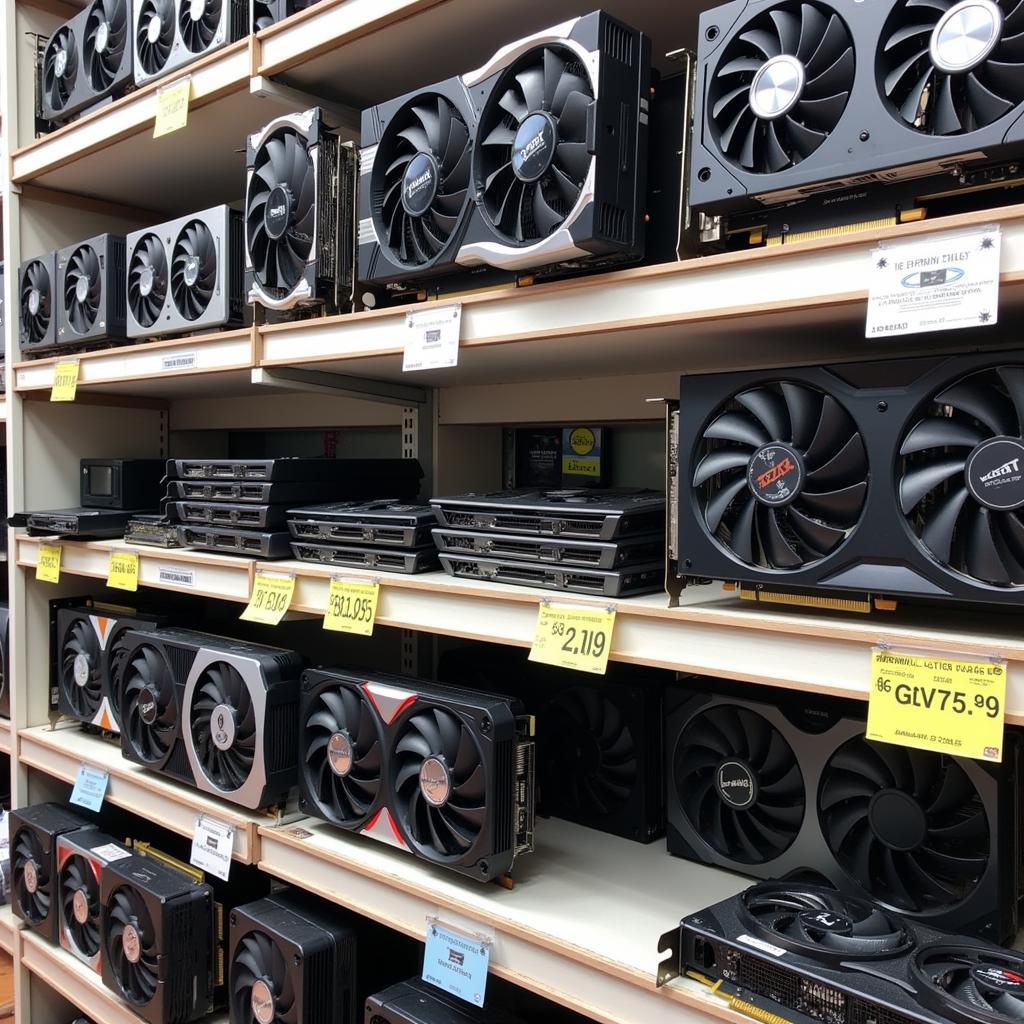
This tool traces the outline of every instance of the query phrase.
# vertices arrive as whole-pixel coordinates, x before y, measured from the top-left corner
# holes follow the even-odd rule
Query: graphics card
[[[308,111],[279,117],[248,139],[245,237],[246,253],[246,290],[249,300],[275,310],[287,310],[302,306],[318,306],[331,313],[350,308],[354,291],[354,241],[356,174],[354,147],[340,142],[337,135],[327,126],[319,107]]]
[[[299,501],[328,499],[338,489],[332,480],[256,482],[235,482],[219,480],[199,480],[191,478],[168,481],[167,496],[172,499],[194,501],[211,501],[252,504],[287,504]]]
[[[293,537],[297,540],[317,541],[415,548],[431,544],[431,529],[436,523],[435,513],[430,505],[413,505],[398,501],[377,500],[368,502],[351,501],[290,509],[288,524]]]
[[[682,378],[678,558],[686,576],[735,581],[775,599],[791,592],[946,599],[1016,606],[1024,584],[1024,352],[1012,352],[692,376]]]
[[[359,675],[337,670],[308,670],[303,677],[300,785],[302,808],[342,828],[376,838],[467,876],[486,881],[508,874],[517,855],[533,849],[533,744],[518,702],[405,678],[377,674]]]
[[[180,546],[202,550],[223,551],[251,557],[260,557],[268,559],[288,558],[290,551],[290,534],[286,531],[266,532],[244,529],[181,525],[178,534]]]
[[[417,492],[424,472],[416,459],[385,459],[276,458],[272,459],[226,459],[204,460],[173,459],[168,461],[166,474],[174,480],[216,483],[223,481],[254,482],[299,482],[305,486],[331,484],[339,498],[363,498],[372,496],[361,492],[376,488],[409,498]],[[268,501],[285,499],[268,497],[261,500]],[[229,500],[241,500],[234,496]]]
[[[225,204],[132,233],[127,236],[127,335],[134,338],[196,332],[212,328],[237,326],[242,323],[244,312],[244,251],[242,215]]]
[[[54,296],[56,277],[56,254],[51,252],[24,262],[19,269],[18,285],[19,303],[19,344],[22,355],[28,356],[53,350],[56,342],[56,322]]]
[[[43,118],[55,124],[60,124],[109,97],[117,97],[133,84],[132,48],[129,44],[129,0],[94,0],[82,12],[59,27],[50,37],[43,52],[41,75],[41,104]]]
[[[136,515],[130,519],[125,529],[124,540],[130,544],[136,543],[149,546],[164,548],[180,547],[178,523],[172,523],[165,515]]]
[[[887,909],[938,928],[978,935],[999,943],[1015,935],[1022,879],[1019,799],[1019,742],[1008,731],[1002,765],[866,741],[862,709],[839,701],[800,699],[767,702],[734,687],[710,689],[688,686],[668,689],[666,713],[668,848],[671,853],[762,878],[782,877],[802,869],[812,870],[846,892],[875,899]]]
[[[288,509],[287,503],[265,505],[218,502],[169,502],[166,507],[169,514],[184,523],[235,526],[252,530],[275,529],[285,526]]]
[[[153,511],[149,509],[124,510],[89,508],[72,508],[28,513],[12,518],[12,524],[16,521],[18,526],[24,523],[30,536],[61,536],[98,539],[122,537],[129,520],[139,513]]]
[[[438,566],[437,551],[432,546],[415,550],[346,546],[331,544],[320,544],[294,540],[290,545],[292,553],[297,560],[355,568],[378,569],[383,571],[413,574],[435,570]]]
[[[124,339],[126,310],[124,285],[125,267],[125,239],[123,235],[103,234],[58,251],[56,258],[58,304],[56,322],[56,341],[59,346],[87,345]]]
[[[129,630],[114,657],[123,658],[121,718],[121,750],[126,758],[241,806],[256,809],[285,803],[296,783],[300,657],[291,651],[235,641],[185,629]]]
[[[394,985],[369,997],[366,1004],[366,1019],[373,1024],[455,1024],[523,1024],[521,1019],[495,1008],[479,1008],[417,978]]]

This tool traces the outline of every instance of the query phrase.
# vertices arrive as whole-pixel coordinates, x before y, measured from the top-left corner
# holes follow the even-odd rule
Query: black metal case
[[[435,549],[431,547],[414,550],[405,550],[394,548],[371,548],[293,541],[289,544],[294,557],[302,561],[313,562],[352,568],[377,569],[383,571],[410,574],[432,571],[438,568],[438,557]]]
[[[162,496],[162,481],[165,470],[165,459],[82,458],[81,463],[80,488],[82,506],[92,508],[133,509],[158,507]]]
[[[55,535],[73,537],[102,539],[122,537],[129,520],[138,514],[153,511],[149,509],[123,510],[83,508],[68,509],[27,513],[24,517],[28,533],[33,536],[44,536]]]
[[[169,480],[167,490],[167,498],[181,501],[203,501],[261,505],[272,504],[287,504],[299,501],[328,499],[336,489],[331,480],[256,482],[220,480],[206,480],[189,478]]]
[[[253,530],[219,527],[192,526],[187,524],[179,526],[179,541],[182,546],[195,549],[227,552],[246,556],[273,559],[289,557],[291,536],[288,532],[261,532]]]
[[[58,251],[56,258],[56,343],[62,347],[84,346],[126,340],[126,317],[127,303],[125,287],[126,263],[125,235],[106,234],[99,235]]]
[[[182,523],[235,527],[260,530],[273,530],[285,526],[288,509],[288,503],[258,505],[242,503],[181,501],[167,503],[167,513]]]
[[[343,502],[290,509],[288,523],[292,536],[299,540],[350,543],[411,548],[422,547],[431,543],[431,528],[437,523],[434,511],[430,505],[413,505],[400,501],[381,500],[366,502]]]

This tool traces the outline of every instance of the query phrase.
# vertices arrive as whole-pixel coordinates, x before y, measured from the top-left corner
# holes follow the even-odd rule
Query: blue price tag
[[[490,955],[490,944],[487,940],[455,932],[433,919],[428,919],[428,925],[422,975],[423,980],[478,1007],[483,1007],[485,997]]]
[[[82,764],[79,769],[70,802],[93,812],[97,812],[101,809],[108,783],[109,777],[108,773]]]

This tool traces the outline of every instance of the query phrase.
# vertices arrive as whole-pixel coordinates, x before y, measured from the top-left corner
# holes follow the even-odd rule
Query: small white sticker
[[[160,567],[158,577],[159,582],[177,586],[194,587],[194,574],[193,570],[188,570]]]
[[[415,371],[456,366],[458,361],[461,326],[461,304],[439,307],[435,306],[406,313],[406,324],[403,365],[403,371]]]
[[[233,843],[234,827],[199,814],[194,832],[190,862],[194,866],[226,881],[230,872]]]
[[[196,368],[198,360],[197,352],[192,351],[173,355],[166,355],[161,358],[161,367],[162,371],[178,371]]]
[[[742,934],[737,937],[738,941],[744,943],[776,957],[780,957],[784,956],[786,951],[782,948],[746,934]]]
[[[96,847],[91,850],[92,854],[101,859],[106,863],[110,863],[131,856],[131,851],[112,843]]]

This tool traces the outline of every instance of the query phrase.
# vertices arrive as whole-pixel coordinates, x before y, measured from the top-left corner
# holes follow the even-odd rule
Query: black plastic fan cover
[[[290,291],[300,280],[312,253],[316,216],[316,173],[306,138],[292,127],[282,127],[272,133],[256,153],[248,189],[246,213],[249,254],[258,281],[269,290]]]
[[[61,650],[60,679],[64,696],[78,717],[90,722],[99,710],[102,699],[102,677],[100,645],[95,632],[85,619],[75,619],[64,638]]]
[[[136,648],[125,666],[122,699],[122,727],[136,756],[145,763],[157,764],[166,758],[176,737],[178,726],[178,711],[170,669],[160,651],[151,645],[145,644]]]
[[[924,409],[901,445],[902,464],[899,468],[899,497],[908,525],[940,564],[975,580],[1002,588],[1024,586],[1024,366],[1010,364],[972,374],[936,395]]]
[[[162,240],[154,233],[146,233],[136,244],[130,258],[128,273],[128,302],[136,322],[144,327],[152,327],[159,318],[167,295],[168,279],[166,254]]]
[[[878,56],[880,85],[894,115],[908,126],[930,135],[949,136],[972,132],[998,120],[1024,101],[1024,2],[1016,0],[901,0],[890,15],[882,34]]]
[[[981,879],[993,854],[988,817],[981,796],[961,764],[943,754],[856,739],[848,741],[827,761],[822,778],[819,809],[825,839],[841,868],[880,901],[906,911],[921,912],[956,904],[967,897]]]
[[[533,48],[507,70],[497,84],[479,125],[477,186],[482,196],[481,208],[495,230],[509,242],[527,244],[549,236],[563,223],[582,193],[593,158],[587,147],[587,124],[594,93],[588,71],[573,51],[559,45]]]
[[[128,7],[127,0],[95,0],[87,17],[85,33],[85,66],[90,85],[94,92],[99,93],[111,87],[122,64],[127,40]]]
[[[100,949],[100,897],[98,881],[89,861],[83,855],[73,854],[64,863],[60,875],[61,909],[63,923],[74,948],[86,957],[93,957]]]
[[[211,783],[221,790],[230,791],[241,788],[251,773],[256,755],[257,728],[254,702],[246,681],[235,667],[225,662],[215,662],[203,671],[196,683],[189,712],[189,720],[192,739],[202,770]]]
[[[43,90],[53,111],[60,112],[68,102],[77,77],[78,63],[78,43],[70,26],[65,25],[54,34],[47,46],[43,61]]]
[[[703,710],[687,722],[674,749],[671,784],[691,826],[719,855],[742,864],[764,864],[783,854],[797,837],[805,811],[804,781],[792,749],[779,731],[757,712],[740,706],[722,705]]]
[[[382,778],[382,737],[378,716],[363,692],[346,685],[322,689],[310,706],[303,727],[303,770],[308,791],[331,821],[349,828],[362,824],[379,796]]]
[[[479,747],[471,730],[453,713],[443,708],[425,708],[414,713],[403,724],[394,751],[391,777],[393,800],[402,829],[421,853],[429,859],[442,861],[463,858],[478,840],[488,818],[486,772]]]
[[[50,273],[41,261],[33,260],[28,264],[22,277],[20,293],[21,321],[25,330],[27,344],[37,344],[43,342],[50,325],[52,312],[51,295],[52,285]]]
[[[154,925],[142,893],[130,886],[121,886],[111,894],[108,904],[109,919],[105,939],[105,955],[123,995],[129,1002],[140,1006],[149,1003],[156,993],[158,981],[158,959],[160,952]]]
[[[851,417],[833,397],[807,385],[783,381],[759,385],[737,395],[728,405],[718,410],[702,434],[692,483],[705,526],[718,542],[742,562],[765,569],[796,570],[832,554],[856,526],[865,502],[869,473],[865,445]]]
[[[29,828],[23,827],[15,834],[12,845],[12,869],[15,894],[19,905],[27,920],[37,925],[47,919],[51,907],[51,879],[48,868],[48,860],[35,833]],[[34,885],[30,886],[30,878],[34,878]]]
[[[872,902],[843,895],[832,889],[816,886],[790,886],[784,883],[764,883],[747,890],[742,897],[744,910],[757,931],[770,941],[793,949],[819,959],[861,960],[896,956],[907,950],[914,941],[900,921],[891,917]]]
[[[252,931],[245,935],[235,952],[229,973],[231,1019],[238,1022],[258,1021],[262,1024],[298,1024],[295,1005],[295,986],[289,966],[277,944],[262,931]],[[252,990],[261,982],[260,996],[272,998],[273,1016],[255,1015]]]
[[[378,149],[374,164],[373,186],[374,207],[379,223],[379,233],[395,259],[406,265],[419,267],[429,264],[443,252],[463,213],[468,195],[471,167],[470,133],[461,115],[448,99],[438,95],[427,94],[418,97],[401,109],[391,121]]]
[[[174,38],[174,9],[172,0],[143,0],[139,13],[136,30],[136,51],[138,60],[147,75],[154,75],[160,72],[170,56]]]
[[[179,4],[178,20],[180,33],[187,49],[192,53],[201,53],[209,47],[215,38],[222,14],[224,0],[184,0]]]
[[[823,3],[786,0],[757,15],[728,41],[712,74],[707,101],[707,121],[725,157],[736,166],[755,173],[777,173],[800,163],[813,154],[836,128],[846,108],[854,82],[856,63],[852,39],[846,25],[835,11]]]
[[[95,324],[99,313],[103,287],[103,275],[98,255],[91,245],[81,245],[72,253],[65,275],[64,292],[65,313],[73,331],[79,335],[86,334]]]
[[[923,947],[915,953],[912,962],[912,977],[917,983],[921,1001],[954,1020],[1009,1022],[1024,1020],[1024,959],[1017,950],[1000,950],[988,945],[933,943]]]
[[[560,794],[580,813],[606,815],[625,804],[634,792],[639,772],[638,750],[626,716],[620,708],[594,687],[576,686],[561,691],[553,699],[545,719],[545,746],[553,762],[550,774],[550,784],[558,786]]]
[[[171,290],[176,309],[188,320],[196,320],[205,312],[215,292],[217,280],[217,250],[212,232],[206,224],[199,220],[192,220],[185,225],[179,234],[171,254]]]

